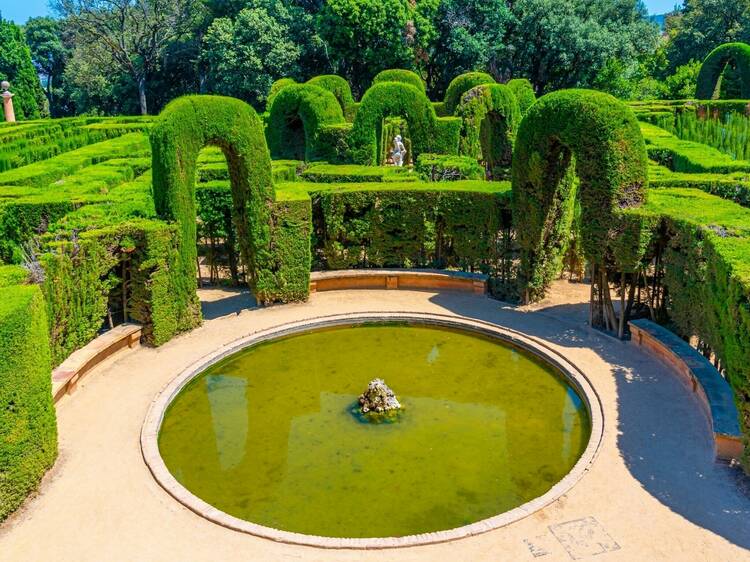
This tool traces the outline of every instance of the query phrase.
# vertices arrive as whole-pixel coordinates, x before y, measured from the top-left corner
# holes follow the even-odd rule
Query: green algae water
[[[160,453],[174,477],[195,495],[223,511],[244,520],[281,530],[332,537],[396,537],[459,527],[502,513],[545,493],[573,467],[587,445],[591,428],[583,401],[555,370],[528,354],[496,340],[440,328],[386,324],[313,331],[250,347],[207,369],[179,393],[165,414],[159,437]],[[373,378],[384,378],[404,407],[394,423],[368,424],[352,414],[352,406]]]

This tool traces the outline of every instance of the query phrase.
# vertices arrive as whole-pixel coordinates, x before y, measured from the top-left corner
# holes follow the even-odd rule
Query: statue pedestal
[[[6,90],[2,92],[4,116],[6,122],[12,123],[16,122],[12,98],[14,95]]]

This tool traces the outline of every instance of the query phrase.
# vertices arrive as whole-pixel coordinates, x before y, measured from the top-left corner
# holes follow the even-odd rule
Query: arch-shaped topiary
[[[455,112],[456,116],[462,118],[462,133],[460,141],[460,154],[482,160],[495,176],[495,169],[510,167],[512,160],[513,148],[516,132],[521,120],[521,116],[517,99],[513,93],[507,86],[498,84],[483,84],[475,87],[465,92]]]
[[[444,101],[446,110],[449,115],[453,115],[460,102],[464,93],[479,85],[496,83],[494,79],[491,75],[483,72],[468,72],[455,77],[450,83],[446,91]]]
[[[409,70],[399,69],[390,69],[379,72],[373,80],[373,85],[384,82],[398,82],[412,85],[422,92],[426,92],[425,84],[421,77],[414,72]]]
[[[292,78],[282,78],[275,81],[272,85],[267,98],[266,107],[266,111],[269,111],[271,106],[276,95],[281,90],[286,87],[298,83]]]
[[[603,264],[611,258],[622,271],[632,271],[642,257],[644,249],[638,232],[632,240],[623,233],[631,233],[626,209],[638,206],[645,200],[648,178],[646,147],[638,123],[631,109],[609,94],[587,90],[562,90],[542,97],[532,106],[519,127],[513,157],[513,213],[521,256],[519,283],[526,301],[542,297],[549,282],[558,271],[561,255],[571,223],[574,195],[581,203],[581,231],[583,252],[591,264]],[[614,243],[618,245],[616,255],[611,255]],[[576,194],[575,175],[580,179]]]
[[[331,148],[319,140],[320,131],[323,126],[345,123],[345,119],[340,105],[333,93],[320,87],[307,84],[294,84],[284,88],[276,94],[269,112],[266,131],[268,146],[273,158],[311,161],[325,159],[330,155]]]
[[[174,273],[176,292],[170,295],[183,315],[189,315],[196,319],[200,319],[200,307],[197,297],[195,171],[199,153],[207,144],[221,147],[228,163],[233,203],[233,221],[237,231],[241,255],[248,268],[250,284],[261,302],[267,300],[263,292],[274,285],[273,273],[268,269],[273,257],[270,253],[270,215],[274,197],[270,157],[264,136],[262,123],[255,111],[246,103],[234,98],[201,95],[178,98],[167,105],[151,129],[153,192],[156,212],[162,219],[177,222],[179,241],[179,271]]]
[[[528,110],[536,101],[536,95],[533,87],[530,81],[524,78],[511,79],[506,85],[507,85],[517,98],[522,116],[526,114]]]
[[[353,97],[350,85],[344,78],[336,75],[320,75],[308,80],[307,84],[319,87],[332,93],[338,101],[343,113],[346,115],[348,109],[355,101]]]
[[[715,49],[707,56],[702,65],[697,79],[696,98],[703,100],[719,98],[719,85],[722,74],[729,63],[734,63],[740,78],[741,98],[750,100],[750,45],[743,43],[737,42],[722,45]]]
[[[426,152],[436,152],[453,153],[457,151],[459,128],[453,128],[449,118],[439,121],[432,105],[425,94],[409,84],[394,82],[382,82],[372,86],[363,97],[353,125],[350,141],[352,159],[360,164],[374,165],[378,163],[383,122],[386,117],[403,117],[407,122],[412,148],[412,156],[415,161],[420,154]]]

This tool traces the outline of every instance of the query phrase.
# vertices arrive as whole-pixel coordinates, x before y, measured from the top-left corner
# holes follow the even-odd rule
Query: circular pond
[[[259,528],[322,537],[402,537],[463,527],[502,514],[549,492],[576,464],[589,443],[591,432],[589,405],[560,371],[529,352],[495,337],[433,325],[397,323],[366,323],[295,333],[254,343],[190,374],[168,397],[170,403],[158,418],[158,454],[173,478],[189,491],[187,505],[194,496],[235,519],[251,522],[251,531]],[[403,406],[398,415],[376,424],[357,413],[357,399],[373,378],[384,378]]]

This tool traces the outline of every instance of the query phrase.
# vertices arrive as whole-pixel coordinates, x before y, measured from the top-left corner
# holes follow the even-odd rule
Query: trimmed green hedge
[[[394,82],[380,82],[371,87],[364,95],[360,104],[350,137],[351,157],[354,162],[367,165],[374,165],[378,163],[378,155],[382,152],[381,139],[383,120],[388,116],[402,117],[408,122],[409,136],[412,144],[413,158],[417,158],[422,152],[431,152],[449,154],[457,154],[461,122],[454,118],[437,118],[433,107],[424,93],[409,84]]]
[[[270,111],[274,99],[277,94],[283,89],[288,86],[293,85],[298,83],[292,78],[281,78],[273,83],[269,92],[266,103],[266,112]]]
[[[260,119],[250,106],[239,100],[217,96],[185,96],[170,103],[163,111],[151,131],[153,188],[156,212],[163,219],[176,222],[179,228],[180,252],[179,270],[173,274],[181,279],[179,288],[172,297],[187,318],[200,318],[200,310],[197,296],[195,177],[197,159],[200,151],[207,144],[221,146],[229,165],[234,204],[233,218],[243,259],[248,267],[250,285],[260,302],[269,302],[277,296],[273,272],[269,268],[273,258],[270,252],[270,207],[274,197],[270,159]],[[291,86],[281,91],[274,102],[274,107],[287,90],[297,86]]]
[[[736,66],[740,79],[741,98],[750,99],[750,45],[744,43],[736,42],[722,45],[713,50],[706,58],[702,65],[697,79],[696,98],[701,99],[717,99],[720,94],[718,86],[721,77],[728,63],[733,62]]]
[[[611,260],[623,271],[632,271],[639,263],[645,250],[640,234],[625,236],[632,228],[622,210],[640,205],[644,201],[648,182],[648,171],[645,144],[635,117],[629,108],[610,95],[588,90],[563,90],[544,96],[532,106],[520,125],[513,157],[513,188],[514,217],[522,261],[518,280],[527,301],[541,298],[551,280],[560,270],[561,259],[571,222],[574,197],[580,198],[582,209],[581,231],[583,252],[590,263],[603,264]],[[618,242],[617,252],[612,249],[612,241]],[[580,182],[576,190],[575,176]]]
[[[485,178],[485,170],[478,164],[476,159],[461,156],[430,154],[422,154],[418,157],[415,169],[423,180],[432,182],[441,181],[480,180]]]
[[[307,84],[319,87],[332,93],[338,101],[344,115],[347,115],[350,107],[354,102],[354,100],[349,83],[342,77],[335,75],[320,75],[308,80]]]
[[[446,91],[444,100],[445,108],[449,115],[454,114],[460,102],[463,95],[468,91],[477,86],[485,84],[494,84],[496,80],[490,75],[483,72],[468,72],[455,77],[450,83]]]
[[[515,95],[518,101],[520,111],[522,116],[526,115],[529,109],[536,101],[536,95],[533,87],[530,81],[524,78],[510,80],[506,85]]]
[[[421,77],[412,71],[401,69],[390,69],[379,72],[373,80],[373,86],[380,83],[387,82],[396,82],[408,84],[416,88],[424,94],[426,91],[425,84]]]
[[[345,119],[340,105],[333,93],[317,86],[305,84],[286,86],[276,95],[270,109],[266,130],[266,135],[269,149],[273,158],[310,161],[330,159],[334,151],[330,138],[325,135],[321,139],[321,129],[325,126],[345,124]]]
[[[455,114],[462,119],[462,133],[460,143],[460,154],[483,161],[494,177],[501,178],[504,174],[501,170],[509,168],[512,162],[513,148],[516,132],[521,120],[519,106],[515,96],[507,86],[496,84],[487,84],[473,87],[464,94]]]
[[[36,285],[24,285],[28,274],[21,267],[5,266],[0,268],[0,500],[0,522],[21,505],[29,493],[35,490],[47,469],[51,467],[57,457],[57,427],[51,392],[51,367],[45,306],[41,292]]]

